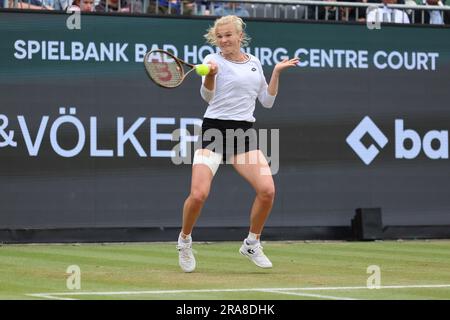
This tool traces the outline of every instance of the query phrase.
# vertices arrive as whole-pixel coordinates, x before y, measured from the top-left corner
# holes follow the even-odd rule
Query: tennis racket
[[[188,74],[195,70],[198,65],[194,65],[186,62],[166,51],[158,49],[147,52],[144,58],[144,64],[147,74],[154,83],[163,88],[176,88],[181,84]]]

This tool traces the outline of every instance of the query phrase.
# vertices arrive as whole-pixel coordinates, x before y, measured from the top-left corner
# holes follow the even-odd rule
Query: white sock
[[[253,233],[249,232],[248,237],[246,239],[246,243],[249,245],[254,245],[258,243],[259,243],[259,237],[260,235]]]
[[[187,243],[193,242],[192,241],[192,239],[191,234],[187,235],[186,235],[181,232],[180,232],[178,240],[178,242]],[[184,237],[181,236],[183,235]]]

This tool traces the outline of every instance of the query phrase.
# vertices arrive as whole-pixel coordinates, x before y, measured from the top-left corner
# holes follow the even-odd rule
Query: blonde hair
[[[242,48],[248,45],[251,39],[245,32],[246,25],[244,21],[240,17],[233,15],[228,15],[222,17],[215,20],[214,25],[208,29],[206,34],[204,34],[204,37],[208,43],[214,46],[217,46],[216,32],[216,28],[219,26],[231,23],[236,27],[236,29],[239,33],[242,32],[243,34],[241,45]]]

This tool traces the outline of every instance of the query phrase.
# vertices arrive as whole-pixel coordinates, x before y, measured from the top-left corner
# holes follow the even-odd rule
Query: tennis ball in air
[[[198,65],[197,65],[195,69],[196,69],[196,73],[201,76],[206,76],[210,71],[210,69],[208,65],[206,64],[200,64]]]

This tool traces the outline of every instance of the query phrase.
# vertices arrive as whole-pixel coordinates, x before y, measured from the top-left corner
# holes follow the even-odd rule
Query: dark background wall
[[[200,78],[191,75],[177,90],[163,90],[149,81],[140,62],[135,59],[135,45],[173,45],[183,59],[185,47],[190,51],[204,47],[203,33],[214,20],[82,15],[81,30],[68,30],[65,23],[68,16],[63,14],[0,13],[0,112],[9,122],[0,141],[12,130],[17,146],[0,147],[0,241],[10,242],[37,241],[109,241],[174,239],[180,225],[183,202],[189,191],[191,165],[174,165],[169,157],[153,157],[150,148],[152,138],[151,119],[174,118],[174,125],[158,125],[158,133],[168,133],[177,128],[183,118],[202,118],[206,106],[199,94]],[[414,159],[395,159],[395,119],[403,119],[405,129],[414,129],[422,138],[430,130],[450,130],[450,49],[448,28],[423,28],[411,26],[383,26],[381,30],[368,30],[365,25],[315,24],[248,20],[248,31],[253,39],[249,52],[256,54],[255,47],[272,53],[283,47],[291,57],[297,49],[350,50],[367,52],[367,67],[338,66],[306,67],[289,70],[282,75],[280,91],[273,109],[267,110],[257,104],[255,113],[257,128],[280,129],[280,169],[274,177],[277,190],[275,205],[267,224],[267,237],[279,239],[342,239],[350,237],[350,222],[357,208],[382,207],[386,237],[450,237],[450,159],[429,159],[423,151]],[[198,222],[199,237],[203,239],[240,239],[246,232],[254,191],[228,166],[222,166],[216,175],[209,199]],[[128,44],[124,54],[130,61],[62,61],[60,50],[56,60],[42,59],[42,51],[30,58],[16,59],[18,40],[64,42],[66,53],[73,42],[84,43],[85,50],[92,43],[99,48],[101,43]],[[59,117],[61,107],[73,108],[86,134],[86,141],[81,151],[72,157],[64,157],[56,153],[50,141],[50,129]],[[369,165],[364,164],[346,142],[347,137],[366,115],[370,118],[389,140],[387,144]],[[389,53],[396,51],[412,56],[420,52],[438,54],[434,70],[408,70],[404,67],[380,69],[373,63],[374,54],[379,50]],[[134,134],[146,154],[141,157],[129,141],[125,146],[123,156],[118,156],[117,139],[118,118],[123,118],[125,131],[141,117],[145,119]],[[19,122],[19,115],[25,120],[32,142],[36,137],[43,117],[48,117],[38,155],[30,155]],[[57,141],[62,148],[71,149],[77,144],[78,135],[72,124],[63,124],[57,131]],[[114,150],[111,158],[91,155],[90,117],[97,117],[98,148]],[[158,142],[158,148],[170,150],[176,142]],[[264,65],[266,79],[270,78],[272,67],[267,61]],[[366,135],[362,141],[367,147],[376,142]],[[410,148],[410,141],[405,141],[404,148]],[[442,147],[435,140],[432,148]],[[301,55],[304,62],[309,56]]]

